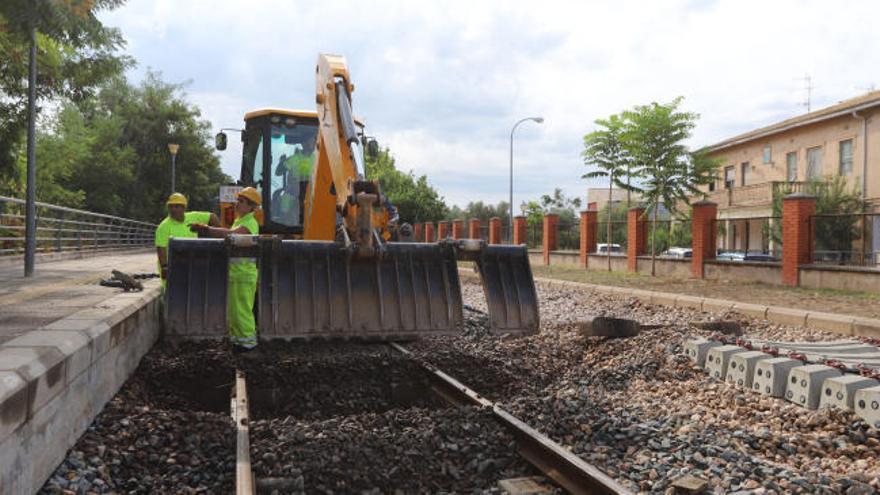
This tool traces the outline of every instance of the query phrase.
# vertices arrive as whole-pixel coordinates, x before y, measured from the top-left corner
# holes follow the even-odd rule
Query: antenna
[[[801,104],[807,109],[807,113],[811,112],[811,98],[813,86],[812,83],[812,78],[808,73],[802,78],[799,79],[805,82],[806,98]]]

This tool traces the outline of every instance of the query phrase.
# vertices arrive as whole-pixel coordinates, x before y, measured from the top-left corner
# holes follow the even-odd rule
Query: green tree
[[[199,109],[185,99],[181,85],[165,83],[156,72],[149,72],[141,84],[134,86],[119,77],[104,85],[96,96],[85,99],[77,104],[66,103],[50,122],[48,128],[38,134],[38,159],[40,163],[37,188],[38,200],[74,205],[92,211],[155,222],[165,216],[165,200],[170,192],[170,157],[166,144],[173,141],[180,144],[177,160],[177,188],[188,197],[191,209],[216,210],[219,186],[232,181],[220,170],[219,161],[213,149],[210,123],[201,119]]]
[[[401,220],[409,223],[430,222],[444,219],[447,215],[449,209],[441,195],[429,184],[426,175],[416,177],[412,171],[402,172],[396,168],[395,160],[387,147],[379,151],[376,157],[368,157],[366,161],[366,170],[368,178],[379,180],[383,192],[397,209]]]
[[[651,247],[652,265],[651,276],[655,275],[657,217],[661,206],[675,215],[679,204],[690,204],[690,197],[705,195],[697,186],[713,182],[719,164],[717,160],[712,159],[702,150],[691,152],[684,143],[690,137],[698,118],[698,114],[680,111],[679,107],[683,99],[679,97],[667,104],[653,103],[636,107],[623,113],[627,125],[622,138],[626,149],[632,158],[642,180],[643,199],[647,202],[652,219],[652,240]]]
[[[623,143],[622,136],[626,128],[626,121],[619,115],[612,115],[607,119],[598,119],[594,122],[599,128],[583,137],[584,149],[582,155],[585,166],[598,168],[581,176],[585,179],[592,179],[602,177],[608,177],[608,199],[607,208],[612,208],[614,186],[626,190],[629,199],[629,193],[640,190],[632,184],[632,166],[633,162]],[[606,222],[606,244],[612,244],[613,226],[612,222]],[[611,250],[609,245],[607,249],[608,271],[611,271]]]
[[[115,9],[123,4],[123,0],[4,0],[0,5],[0,111],[0,194],[20,195],[23,190],[22,170],[25,133],[27,124],[27,92],[30,25],[34,24],[37,31],[37,77],[36,92],[38,101],[67,101],[78,103],[89,99],[103,82],[119,74],[133,62],[118,51],[125,45],[119,30],[105,26],[95,17],[98,12]]]

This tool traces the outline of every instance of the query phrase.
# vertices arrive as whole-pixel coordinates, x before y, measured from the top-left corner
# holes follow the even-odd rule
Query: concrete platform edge
[[[0,391],[0,493],[36,493],[108,401],[114,396],[158,338],[161,325],[160,297],[161,289],[157,281],[149,281],[141,293],[119,293],[98,307],[79,312],[35,330],[0,346],[0,355],[5,352],[32,357],[36,363],[0,362]]]

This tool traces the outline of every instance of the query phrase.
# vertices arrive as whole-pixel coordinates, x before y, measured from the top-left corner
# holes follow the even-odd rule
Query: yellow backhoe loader
[[[316,112],[264,109],[247,113],[242,133],[243,153],[239,186],[254,186],[262,195],[263,207],[260,236],[232,235],[225,239],[171,239],[169,246],[169,273],[166,294],[166,334],[172,338],[218,338],[226,334],[227,269],[231,257],[256,258],[259,276],[256,307],[259,339],[300,339],[327,338],[394,340],[459,332],[463,317],[458,261],[474,261],[480,274],[489,310],[490,329],[495,332],[525,334],[537,332],[539,319],[536,292],[525,246],[487,245],[483,240],[443,239],[436,243],[405,242],[411,231],[397,224],[394,209],[382,192],[378,180],[365,179],[364,150],[376,145],[366,140],[362,124],[353,117],[351,96],[354,88],[343,56],[321,54],[316,65]],[[221,132],[216,138],[217,149],[225,149],[227,137]],[[225,224],[232,221],[226,207],[220,209]],[[225,195],[234,195],[234,190],[221,192],[221,206]]]

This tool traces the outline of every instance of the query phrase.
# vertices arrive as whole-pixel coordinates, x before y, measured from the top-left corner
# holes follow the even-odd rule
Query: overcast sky
[[[811,75],[813,109],[865,92],[880,81],[879,2],[875,1],[611,1],[607,2],[497,1],[318,1],[129,0],[126,6],[100,16],[106,24],[120,28],[138,65],[130,75],[137,81],[149,67],[171,82],[191,81],[186,92],[215,128],[240,126],[244,112],[263,106],[314,108],[314,65],[319,51],[346,55],[354,85],[354,109],[381,143],[390,147],[400,168],[425,175],[449,202],[461,205],[476,199],[492,202],[508,199],[509,128],[521,117],[544,116],[544,124],[525,123],[516,130],[514,160],[514,204],[561,187],[567,194],[583,197],[589,184],[579,177],[586,170],[581,161],[582,136],[593,128],[592,121],[635,105],[685,96],[685,108],[701,115],[691,146],[700,146],[805,112],[806,74]],[[241,158],[237,140],[230,138],[231,147],[221,155],[224,172],[237,178]]]

